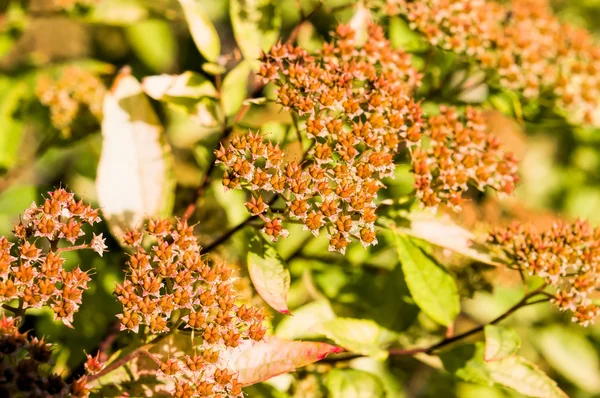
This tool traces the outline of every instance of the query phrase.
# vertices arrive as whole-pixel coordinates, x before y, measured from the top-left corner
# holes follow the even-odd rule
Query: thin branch
[[[144,352],[145,352],[149,349],[154,345],[158,343],[172,334],[172,332],[163,335],[157,336],[151,341],[148,343],[138,347],[122,357],[115,360],[108,366],[101,371],[93,375],[88,376],[87,379],[88,384],[96,380],[128,363]]]
[[[466,332],[445,339],[419,352],[423,352],[429,354],[438,349],[446,346],[456,341],[461,340],[484,330],[485,326],[490,325],[495,325],[508,317],[521,308],[526,306],[548,301],[548,299],[539,300],[528,303],[528,300],[542,293],[546,286],[547,285],[542,285],[537,289],[527,294],[517,303],[502,314],[490,322],[479,326]]]
[[[421,353],[430,354],[437,350],[453,343],[471,336],[484,330],[487,325],[493,325],[498,323],[505,319],[521,308],[532,305],[549,301],[549,297],[532,301],[528,301],[539,294],[546,295],[544,291],[546,284],[527,294],[516,304],[495,319],[486,324],[481,325],[461,334],[446,338],[439,342],[428,347],[405,349],[390,349],[387,353],[391,356],[412,356]],[[361,357],[364,355],[347,352],[339,356],[325,358],[324,362],[334,362],[345,361]]]
[[[56,254],[64,252],[76,251],[79,250],[92,249],[92,247],[88,244],[79,244],[81,245],[70,246],[59,248],[55,250]]]

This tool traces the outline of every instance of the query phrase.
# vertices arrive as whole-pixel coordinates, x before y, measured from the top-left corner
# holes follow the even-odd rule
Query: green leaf
[[[220,39],[214,26],[206,14],[200,0],[178,0],[184,12],[185,17],[188,24],[191,35],[200,53],[210,62],[217,62],[220,52]]]
[[[256,290],[266,303],[279,312],[285,314],[291,314],[287,305],[287,296],[290,285],[290,275],[284,264],[284,260],[279,255],[273,246],[271,246],[261,235],[255,235],[250,242],[250,251],[247,258],[249,275]]]
[[[247,88],[249,75],[251,71],[250,67],[250,63],[246,61],[242,61],[225,76],[221,89],[221,100],[223,107],[226,116],[233,116],[238,112],[247,96],[248,89]]]
[[[492,362],[485,362],[484,358],[485,352],[485,345],[480,343],[459,346],[438,355],[443,363],[444,369],[465,381],[489,386],[498,385],[510,389],[527,396],[541,398],[563,398],[567,395],[557,386],[556,382],[549,377],[532,363],[520,356],[515,355]]]
[[[363,371],[352,369],[334,369],[327,374],[326,385],[332,398],[370,398],[385,397],[384,388],[381,380],[374,375]]]
[[[173,205],[175,182],[172,171],[173,163],[172,155],[164,135],[164,130],[148,99],[144,94],[141,86],[128,69],[122,69],[111,90],[104,98],[102,129],[103,141],[101,155],[98,167],[96,185],[98,200],[112,232],[117,238],[121,238],[125,228],[139,227],[147,217],[163,216],[171,213]]]
[[[557,383],[548,376],[534,364],[522,357],[518,356],[513,356],[498,361],[487,363],[487,367],[491,378],[495,383],[524,395],[532,397],[545,398],[564,398],[568,396],[558,387]]]
[[[396,233],[394,237],[398,254],[408,287],[414,300],[421,310],[435,321],[445,326],[449,327],[460,311],[460,301],[455,281],[451,275],[420,248],[407,237]]]
[[[436,246],[444,248],[471,259],[487,264],[495,266],[502,265],[501,260],[494,257],[486,246],[481,244],[477,244],[475,235],[471,232],[454,223],[448,216],[440,217],[424,212],[410,213],[407,218],[410,220],[410,226],[406,228],[396,227],[396,229],[408,235],[428,242]]]
[[[164,74],[156,76],[149,76],[144,78],[142,82],[142,86],[145,93],[156,100],[163,100],[168,101],[172,97],[182,97],[196,99],[207,97],[217,98],[218,94],[212,82],[196,72],[187,71],[180,75],[172,75]]]
[[[230,16],[236,41],[245,59],[252,61],[258,59],[262,51],[267,51],[278,39],[282,20],[279,6],[280,2],[276,0],[230,0]]]
[[[275,333],[278,337],[286,339],[311,338],[320,335],[311,330],[313,327],[328,321],[335,319],[335,314],[327,300],[322,299],[310,303],[294,310],[294,316],[285,318],[277,325]]]
[[[462,380],[469,382],[483,385],[492,386],[493,382],[490,377],[484,359],[485,345],[481,343],[460,345],[442,353],[439,356],[442,361],[445,370]]]
[[[20,102],[28,93],[27,85],[25,81],[17,81],[7,78],[0,78],[0,124],[2,131],[0,134],[0,168],[8,169],[14,165],[19,158],[19,150],[21,143],[23,131],[23,121],[13,114],[18,110]]]
[[[324,335],[339,345],[352,352],[369,356],[380,359],[384,359],[388,356],[388,352],[383,348],[396,340],[396,334],[380,326],[373,321],[369,320],[346,318],[339,318],[323,323],[313,328],[314,331]]]
[[[520,348],[521,342],[520,338],[516,331],[512,328],[492,325],[486,325],[484,329],[486,343],[484,358],[486,362],[490,362],[506,358],[516,354]]]
[[[147,67],[156,72],[166,72],[171,70],[175,67],[177,46],[176,40],[169,24],[165,21],[155,19],[138,22],[129,26],[126,31],[129,43],[136,54]]]
[[[586,391],[594,393],[600,392],[600,366],[597,351],[593,344],[582,335],[580,330],[576,330],[572,328],[555,325],[534,332],[534,341],[536,346],[550,365],[564,377]]]
[[[0,193],[0,236],[7,236],[13,229],[13,223],[18,221],[20,214],[38,198],[38,191],[34,185],[12,185]]]

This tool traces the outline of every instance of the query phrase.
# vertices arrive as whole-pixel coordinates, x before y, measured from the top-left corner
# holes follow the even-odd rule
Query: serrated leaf
[[[290,314],[287,304],[287,296],[290,285],[290,274],[284,264],[284,260],[280,257],[275,248],[259,235],[255,235],[250,242],[250,250],[247,258],[249,275],[256,290],[266,303],[279,312],[285,314]]]
[[[410,293],[421,310],[435,321],[445,326],[449,327],[460,311],[460,300],[456,284],[452,276],[420,248],[407,237],[396,233],[394,234],[397,251]]]
[[[278,39],[282,20],[279,6],[280,2],[271,0],[230,0],[230,16],[235,38],[239,48],[246,60],[254,60],[258,59],[262,51],[267,51]]]
[[[461,255],[483,263],[496,266],[501,265],[500,260],[493,257],[487,248],[483,245],[477,244],[475,235],[471,232],[454,223],[449,217],[441,217],[423,212],[424,213],[412,213],[408,216],[411,225],[407,228],[398,227],[397,229],[408,235],[421,239],[435,245],[452,251]]]
[[[538,349],[551,366],[563,376],[584,390],[594,393],[600,392],[600,365],[596,349],[593,344],[582,335],[580,330],[575,330],[571,328],[559,326],[551,326],[534,332],[534,341]]]
[[[352,352],[370,356],[374,358],[383,359],[387,358],[389,352],[382,348],[396,340],[396,334],[380,326],[373,321],[360,319],[346,318],[338,318],[316,326],[312,330],[325,336],[340,346]]]
[[[353,369],[334,369],[327,374],[326,385],[329,391],[331,398],[372,398],[385,397],[385,393],[383,385],[380,379],[376,376],[367,372]]]
[[[241,107],[244,101],[247,97],[248,78],[251,71],[250,64],[246,61],[242,61],[225,76],[221,89],[221,102],[226,116],[232,116],[236,114]]]
[[[217,32],[211,21],[206,14],[200,0],[178,0],[183,10],[191,34],[195,44],[201,54],[210,62],[217,62],[220,52],[220,40]]]
[[[177,43],[170,25],[165,21],[157,19],[152,19],[138,22],[127,27],[126,31],[129,43],[136,54],[146,66],[156,72],[164,72],[173,70],[176,60]]]
[[[564,398],[568,396],[558,387],[557,383],[548,376],[534,364],[522,357],[518,356],[513,356],[494,362],[490,362],[486,364],[491,378],[495,383],[527,396],[541,398]]]
[[[515,355],[492,362],[485,362],[484,358],[485,352],[485,345],[480,343],[457,346],[439,355],[446,371],[465,381],[488,386],[497,385],[510,389],[527,396],[539,398],[565,398],[566,394],[558,387],[556,382],[550,378],[535,365],[521,356]]]
[[[484,329],[485,337],[485,351],[484,358],[486,362],[490,362],[500,360],[516,354],[520,348],[521,342],[520,338],[516,331],[512,328],[492,325],[486,325]]]
[[[163,100],[167,101],[172,97],[180,97],[196,99],[204,97],[209,97],[216,98],[218,95],[217,91],[211,81],[199,74],[191,71],[187,71],[180,75],[173,75],[165,74],[145,77],[142,82],[142,86],[145,93],[155,100]]]
[[[98,167],[96,185],[98,200],[112,233],[119,239],[127,228],[139,227],[145,218],[170,214],[173,204],[175,183],[172,173],[172,157],[170,149],[165,140],[163,127],[143,92],[140,84],[130,73],[129,69],[123,69],[116,79],[111,90],[104,98],[102,129],[103,141],[101,155]]]
[[[223,362],[228,364],[229,369],[237,373],[238,381],[244,385],[250,385],[267,380],[275,376],[292,371],[325,358],[329,354],[344,351],[340,348],[326,343],[281,340],[272,337],[260,342],[245,341],[240,347],[221,353]]]

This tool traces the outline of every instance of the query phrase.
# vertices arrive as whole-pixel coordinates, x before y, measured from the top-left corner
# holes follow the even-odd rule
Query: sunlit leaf
[[[292,371],[325,358],[328,354],[342,352],[341,348],[325,343],[281,340],[274,338],[269,338],[265,341],[256,343],[247,341],[237,348],[221,354],[224,361],[232,371],[237,373],[239,382],[246,386],[266,380],[278,375]]]
[[[254,60],[258,59],[262,51],[266,51],[276,42],[279,37],[279,32],[281,25],[281,13],[279,7],[280,2],[275,0],[230,0],[230,16],[236,41],[244,57],[248,60]]]
[[[194,72],[187,71],[180,75],[172,75],[164,74],[156,76],[148,76],[143,79],[142,84],[144,92],[154,99],[159,100],[164,100],[168,101],[170,97],[181,97],[198,99],[204,97],[217,97],[218,94],[213,84],[203,76]]]
[[[108,25],[125,26],[141,21],[147,18],[148,10],[139,0],[104,0],[95,4],[95,5],[85,20],[94,23],[100,23]]]
[[[461,379],[470,382],[490,386],[495,384],[515,391],[526,396],[541,398],[563,398],[567,395],[558,387],[556,383],[535,365],[521,356],[515,355],[491,362],[485,362],[484,358],[485,352],[485,345],[480,343],[459,346],[440,354],[444,369]]]
[[[513,356],[498,361],[486,363],[491,378],[494,382],[504,387],[509,388],[527,396],[542,398],[564,398],[568,396],[558,387],[556,382],[549,377],[533,363],[520,356]]]
[[[102,123],[103,146],[97,173],[96,185],[99,202],[113,234],[120,238],[125,228],[139,227],[145,218],[169,214],[172,208],[174,192],[174,180],[172,174],[172,155],[165,140],[163,128],[152,108],[139,83],[125,68],[120,72],[110,92],[105,97],[103,110],[104,116]]]
[[[597,351],[593,344],[589,341],[576,329],[555,325],[534,332],[534,341],[544,357],[552,367],[563,376],[584,390],[595,393],[600,392],[600,366]]]
[[[322,334],[333,341],[340,346],[352,352],[370,356],[376,358],[382,359],[386,358],[388,354],[384,347],[396,340],[396,335],[392,332],[380,326],[373,321],[369,320],[346,318],[338,318],[313,327],[314,331]]]
[[[216,62],[220,54],[220,40],[216,30],[211,21],[206,14],[201,1],[199,0],[179,0],[187,21],[191,35],[200,53],[210,62]]]
[[[407,237],[400,234],[395,234],[395,238],[398,254],[408,287],[414,300],[421,310],[437,322],[445,326],[450,326],[460,311],[460,302],[456,284],[453,278],[446,269],[436,263],[433,259]]]
[[[315,326],[331,320],[335,319],[335,314],[327,300],[322,299],[317,301],[312,302],[294,310],[294,315],[283,319],[277,326],[276,331],[276,335],[281,338],[287,339],[310,338],[320,335],[310,330]]]
[[[488,362],[499,360],[516,354],[520,348],[521,342],[520,338],[516,331],[512,328],[492,325],[487,325],[484,330],[485,334],[485,350],[484,359]]]
[[[251,71],[249,62],[245,61],[242,61],[225,76],[221,89],[221,100],[224,110],[226,116],[232,116],[236,114],[247,97],[248,88],[247,90],[249,75]]]
[[[326,384],[331,398],[377,398],[386,396],[383,385],[380,379],[376,376],[367,372],[353,369],[334,369],[327,374]]]
[[[454,223],[449,217],[441,217],[423,212],[421,213],[411,213],[409,217],[410,222],[410,226],[405,228],[397,227],[397,229],[408,235],[424,240],[434,245],[447,249],[464,256],[483,263],[496,266],[501,265],[500,260],[494,257],[484,245],[478,244],[475,235],[471,232]]]
[[[279,255],[273,246],[272,246],[265,240],[261,236],[257,235],[251,241],[250,251],[247,258],[249,275],[256,290],[266,303],[279,312],[285,314],[290,314],[287,304],[287,296],[290,285],[290,275],[284,264],[284,260]]]

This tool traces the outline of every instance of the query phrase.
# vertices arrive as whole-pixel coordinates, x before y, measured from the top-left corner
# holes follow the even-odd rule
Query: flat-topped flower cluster
[[[538,276],[544,279],[546,283],[556,289],[552,301],[559,309],[572,311],[573,315],[572,320],[585,326],[591,323],[600,312],[600,308],[592,301],[594,293],[600,285],[600,227],[593,228],[587,221],[578,220],[571,224],[564,222],[556,222],[549,231],[539,232],[530,226],[524,226],[516,222],[506,228],[497,229],[491,233],[489,239],[491,243],[502,248],[508,256],[525,274]]]
[[[181,220],[160,219],[149,221],[144,231],[128,231],[125,236],[125,243],[131,246],[133,251],[127,263],[126,277],[123,283],[116,286],[115,293],[123,306],[123,311],[119,316],[122,330],[131,330],[137,333],[142,324],[153,334],[167,333],[175,328],[191,330],[203,341],[200,346],[180,357],[170,357],[160,364],[160,371],[163,376],[173,378],[176,385],[174,395],[178,397],[224,395],[229,396],[241,396],[241,385],[220,358],[220,352],[237,347],[244,340],[261,341],[266,331],[263,321],[265,316],[261,309],[237,304],[237,295],[233,287],[232,269],[222,262],[217,263],[203,258],[200,254],[201,249],[193,232],[193,227]],[[142,244],[146,235],[155,241],[147,251]]]
[[[89,274],[76,267],[68,271],[62,267],[66,259],[60,254],[65,251],[91,249],[102,255],[106,248],[102,235],[96,235],[87,243],[76,244],[86,235],[83,229],[84,224],[92,225],[100,221],[98,210],[75,200],[74,195],[61,188],[50,193],[42,205],[33,204],[25,212],[20,222],[14,226],[14,234],[17,239],[16,246],[4,237],[0,237],[0,302],[7,305],[12,301],[18,301],[18,311],[46,306],[53,310],[55,318],[70,326],[74,316],[81,304],[83,294],[90,279]]]
[[[512,0],[504,3],[490,0],[387,0],[387,12],[392,15],[404,15],[412,28],[422,32],[432,45],[472,57],[492,75],[497,77],[498,86],[518,91],[527,99],[551,96],[558,108],[573,123],[582,123],[600,126],[600,49],[589,32],[560,22],[554,14],[548,0]]]
[[[383,187],[382,178],[394,176],[396,155],[407,150],[417,177],[417,195],[427,207],[448,204],[458,208],[469,180],[482,190],[487,185],[510,194],[516,182],[516,161],[503,153],[494,139],[487,136],[480,113],[469,108],[466,118],[459,118],[455,109],[443,109],[442,114],[427,120],[423,118],[421,106],[414,98],[414,92],[420,83],[421,76],[411,63],[411,56],[401,50],[393,50],[380,25],[370,24],[365,44],[359,44],[355,38],[355,31],[341,24],[333,35],[333,40],[314,55],[290,44],[278,44],[264,55],[260,73],[266,82],[274,83],[278,87],[277,103],[298,115],[300,131],[311,141],[303,162],[285,162],[282,150],[278,145],[264,142],[264,138],[257,133],[236,137],[216,151],[217,161],[226,165],[224,184],[227,188],[246,188],[253,195],[247,206],[250,212],[261,217],[266,222],[264,231],[275,240],[287,233],[282,224],[285,219],[299,220],[316,235],[325,228],[330,241],[330,249],[343,253],[351,238],[357,239],[365,246],[377,244],[374,229],[377,192]],[[282,198],[287,203],[283,214],[274,215],[264,193]]]

